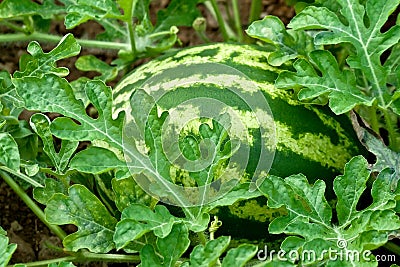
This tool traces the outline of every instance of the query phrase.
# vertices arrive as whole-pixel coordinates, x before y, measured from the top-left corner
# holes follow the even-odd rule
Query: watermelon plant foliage
[[[263,41],[265,45],[243,46],[229,44],[201,46],[171,53],[130,74],[114,89],[108,83],[116,78],[119,71],[138,59],[156,55],[172,48],[178,41],[177,26],[190,26],[199,14],[197,6],[200,2],[213,11],[225,39],[246,40],[242,34],[236,1],[229,1],[234,15],[232,28],[225,23],[216,1],[172,0],[167,7],[159,11],[155,22],[150,19],[150,0],[120,0],[116,1],[70,0],[53,1],[5,0],[0,3],[0,22],[13,33],[0,34],[0,40],[33,40],[20,60],[19,70],[12,73],[0,71],[0,175],[62,242],[65,257],[52,260],[47,266],[72,266],[76,263],[94,261],[135,263],[141,266],[293,266],[315,265],[334,266],[378,266],[377,258],[371,252],[400,236],[399,199],[399,138],[398,134],[399,96],[397,89],[400,77],[399,56],[400,22],[382,32],[388,17],[399,6],[400,0],[381,1],[333,0],[297,5],[299,12],[286,28],[277,17],[268,16],[250,25],[246,34]],[[322,121],[323,129],[309,129],[309,124],[296,121],[293,125],[306,127],[308,132],[291,136],[289,124],[283,122],[293,114],[280,114],[276,119],[279,131],[277,161],[295,162],[295,157],[302,159],[300,166],[314,166],[316,156],[329,174],[343,172],[335,177],[306,177],[314,170],[298,169],[294,175],[279,177],[262,171],[263,178],[253,182],[247,170],[224,196],[196,205],[171,206],[164,203],[176,184],[185,188],[217,182],[200,192],[214,194],[223,186],[217,179],[242,144],[229,135],[233,125],[231,112],[212,119],[200,118],[183,130],[176,143],[183,156],[193,161],[211,155],[211,164],[200,171],[180,169],[169,159],[162,141],[164,125],[172,111],[167,109],[168,102],[156,103],[149,92],[156,92],[158,87],[145,86],[146,78],[168,70],[180,61],[188,68],[191,61],[202,63],[204,59],[233,66],[250,77],[276,107],[289,107],[303,114],[311,114]],[[213,216],[223,207],[232,208],[239,203],[253,203],[260,200],[267,203],[263,206],[250,206],[250,216],[262,210],[261,220],[271,219],[261,226],[268,229],[270,239],[275,233],[285,237],[278,247],[286,255],[260,255],[267,246],[276,247],[263,236],[254,241],[219,234],[218,229],[230,222],[224,217]],[[59,65],[61,60],[79,55],[84,45],[120,51],[118,57],[110,66],[92,55],[80,56],[75,66],[82,71],[96,71],[101,74],[92,79],[82,77],[73,81],[66,79],[70,70]],[[98,22],[105,30],[93,40],[76,39],[71,33],[59,38],[45,34],[52,20],[61,15],[66,27],[72,29],[88,21]],[[356,129],[361,142],[376,158],[375,163],[369,162],[360,154],[352,158],[346,149],[353,148],[352,129],[339,127],[349,110],[358,114],[370,125]],[[16,244],[10,244],[5,232],[0,226],[0,266],[7,266],[16,248]],[[134,120],[131,143],[125,143],[124,122],[130,115]],[[329,144],[333,155],[326,156],[320,151],[303,151],[319,143]],[[244,76],[232,75],[246,94],[255,95]],[[255,120],[234,101],[227,106],[240,111],[250,125]],[[152,175],[164,183],[153,183],[144,189],[140,179]],[[45,53],[38,41],[58,42],[57,46]],[[291,171],[281,167],[275,161],[270,172],[277,174]],[[67,224],[75,225],[78,230],[67,235],[60,226]],[[19,118],[23,110],[35,111],[28,121]],[[246,140],[257,142],[257,129],[252,129]],[[251,19],[257,17],[257,1],[253,1]],[[392,253],[400,258],[400,249],[391,242]],[[328,104],[334,113],[311,104]],[[182,77],[159,82],[171,86]],[[381,131],[389,133],[383,137],[388,145],[376,137]],[[192,96],[181,91],[173,100]],[[33,200],[23,189],[33,187]],[[119,106],[131,103],[131,110],[124,110]],[[293,89],[299,101],[288,91],[279,89]],[[315,257],[302,257],[311,250]],[[335,132],[335,138],[326,137],[328,132]],[[341,164],[346,154],[348,164]],[[35,202],[46,206],[43,211]],[[238,49],[229,55],[229,48]],[[259,150],[251,150],[258,157]],[[158,192],[157,199],[150,192]],[[206,81],[211,76],[200,76]],[[345,257],[351,251],[353,258]],[[266,122],[269,114],[264,112]]]
[[[400,2],[396,0],[390,1],[369,0],[362,3],[356,0],[345,0],[341,1],[317,1],[316,6],[312,5],[305,7],[288,25],[288,31],[275,17],[267,16],[263,20],[254,22],[246,31],[249,35],[272,44],[276,50],[268,57],[271,64],[280,65],[289,60],[296,59],[293,64],[295,71],[286,71],[281,73],[276,81],[276,87],[291,89],[298,88],[298,99],[306,101],[313,101],[325,103],[329,101],[330,108],[337,114],[345,113],[353,109],[357,110],[370,125],[377,134],[382,127],[388,131],[389,145],[394,151],[399,151],[397,117],[399,113],[397,92],[399,72],[398,62],[399,54],[400,26],[398,22],[389,29],[382,29],[388,18],[396,9]],[[389,56],[381,57],[386,51]]]

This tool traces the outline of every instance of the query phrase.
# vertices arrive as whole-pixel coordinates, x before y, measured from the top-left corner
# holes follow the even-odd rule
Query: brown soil
[[[12,190],[4,181],[0,179],[0,224],[8,233],[11,243],[18,243],[18,249],[13,255],[11,263],[31,262],[33,261],[50,259],[65,256],[60,249],[56,249],[62,247],[60,240],[52,234],[46,226],[37,218],[17,195]],[[14,43],[12,44],[1,44],[0,48],[2,52],[0,55],[0,70],[6,70],[12,73],[18,69],[18,60],[22,54],[26,53],[26,43]],[[286,24],[294,14],[293,9],[287,6],[284,0],[263,0],[263,7],[262,16],[270,14],[279,16]],[[199,7],[208,23],[207,30],[207,36],[213,41],[217,42],[222,40],[218,30],[218,24],[204,8],[205,7]],[[202,43],[197,34],[190,27],[181,27],[179,37],[182,42],[182,46],[190,46]],[[93,38],[102,28],[95,23],[89,22],[74,30],[74,35],[78,37]],[[71,71],[67,79],[74,80],[81,76],[86,76],[93,77],[96,73],[84,73],[77,70],[74,65],[76,58],[72,58],[67,60],[63,60],[60,64],[69,68]],[[81,54],[92,54],[109,63],[116,57],[115,52],[109,51],[102,51],[93,49],[89,50],[84,49]],[[245,29],[248,18],[248,13],[251,0],[240,0],[240,9],[243,14],[243,23]],[[168,5],[169,0],[152,0],[153,19],[155,11]],[[63,35],[68,32],[61,23],[52,26],[51,32]],[[54,46],[48,45],[44,45],[44,51],[49,50]],[[221,6],[227,1],[220,1]],[[105,265],[100,263],[94,266],[98,266]],[[31,190],[27,191],[31,196]],[[141,61],[138,64],[145,62]]]

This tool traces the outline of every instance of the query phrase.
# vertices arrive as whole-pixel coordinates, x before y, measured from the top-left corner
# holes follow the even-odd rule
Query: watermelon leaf
[[[46,220],[50,223],[59,225],[68,224],[73,224],[78,227],[78,231],[67,236],[63,241],[64,247],[71,251],[77,251],[82,248],[86,248],[93,252],[100,253],[106,253],[114,248],[113,238],[115,226],[117,222],[115,218],[111,216],[109,212],[100,200],[95,195],[82,185],[76,184],[68,188],[68,195],[57,193],[53,195],[47,203],[45,210]]]
[[[118,250],[128,245],[129,242],[139,238],[147,232],[153,231],[156,236],[163,238],[169,235],[174,225],[182,222],[182,220],[171,215],[165,206],[159,205],[155,207],[154,211],[148,207],[140,204],[132,204],[123,211],[121,217],[121,221],[117,224],[114,239]]]
[[[241,267],[241,266],[245,266],[245,262],[246,263],[254,257],[258,249],[259,248],[255,245],[247,244],[241,244],[241,245],[228,251],[222,262],[222,267],[236,266]]]
[[[367,161],[361,156],[356,156],[346,165],[344,175],[337,177],[334,181],[334,190],[338,198],[336,208],[338,222],[336,226],[332,221],[332,209],[324,197],[325,183],[319,179],[311,186],[303,175],[293,175],[285,179],[270,176],[258,187],[268,198],[268,207],[277,208],[284,205],[288,211],[288,215],[276,218],[269,226],[269,231],[276,234],[283,233],[303,237],[305,241],[296,242],[297,249],[304,250],[312,249],[318,253],[321,249],[335,250],[338,254],[343,250],[360,252],[378,248],[387,242],[389,235],[400,227],[400,220],[395,211],[396,203],[395,199],[400,196],[400,186],[392,192],[388,177],[391,175],[390,169],[385,169],[381,171],[371,190],[373,201],[369,206],[361,210],[357,210],[358,203],[366,188],[366,183],[370,175]],[[375,260],[371,253],[367,258],[362,258],[360,262],[350,260],[346,261],[340,258],[336,258],[336,264],[340,263],[344,266],[351,264],[363,264],[367,261]],[[312,263],[319,259],[301,259],[305,263]],[[335,259],[331,258],[325,260],[325,264],[334,264]],[[288,248],[287,244],[292,237],[288,237],[284,247]]]
[[[189,247],[190,241],[188,237],[188,231],[187,227],[183,224],[177,224],[173,226],[170,232],[167,236],[163,238],[159,237],[156,242],[156,248],[151,245],[145,245],[140,252],[141,262],[141,266],[145,267],[162,266],[166,266],[170,267],[175,266],[176,262],[180,257],[187,249]]]
[[[380,106],[385,109],[390,105],[389,98],[389,91],[386,84],[388,75],[388,71],[383,67],[380,61],[380,56],[388,49],[397,44],[400,38],[400,26],[396,25],[384,33],[380,31],[389,16],[396,8],[400,2],[399,0],[382,1],[376,0],[368,0],[364,5],[355,0],[337,0],[341,7],[340,14],[345,18],[346,23],[342,22],[337,14],[324,7],[307,7],[300,13],[289,23],[288,27],[298,30],[307,29],[325,29],[315,36],[315,43],[318,45],[337,44],[345,42],[352,43],[354,50],[350,54],[347,60],[348,64],[352,68],[361,70],[372,87],[369,95],[377,98]],[[368,25],[365,20],[364,15],[368,16]],[[340,77],[335,75],[337,79]]]
[[[7,232],[0,226],[0,266],[7,266],[11,258],[17,247],[17,245],[15,244],[9,244],[9,240],[7,236],[6,237]]]
[[[99,59],[93,55],[85,55],[80,57],[79,57],[75,63],[75,65],[79,70],[84,71],[96,71],[101,73],[101,75],[96,77],[96,78],[105,82],[113,80],[117,76],[118,72],[117,68],[111,66]]]
[[[217,261],[220,256],[227,248],[230,242],[230,237],[222,236],[216,239],[208,241],[205,245],[199,245],[194,248],[190,255],[190,266],[211,266],[215,265]]]
[[[114,178],[111,182],[112,184],[112,188],[115,193],[115,203],[119,211],[123,212],[122,211],[129,206],[133,204],[141,204],[153,208],[157,204],[157,200],[153,198],[144,191],[136,182],[132,176],[128,177],[123,179],[118,179]]]
[[[169,30],[173,26],[191,26],[195,18],[199,17],[201,15],[199,11],[196,7],[197,4],[203,0],[172,0],[169,4],[166,9],[161,9],[157,14],[157,22],[155,26],[155,32],[159,32]]]
[[[55,48],[48,53],[44,53],[42,49],[38,43],[34,41],[29,44],[27,50],[30,55],[25,55],[20,62],[20,70],[15,72],[13,78],[32,77],[36,77],[40,78],[44,75],[52,73],[61,77],[65,76],[69,74],[69,69],[64,67],[57,67],[55,63],[59,60],[71,57],[79,54],[81,46],[80,46],[72,35],[73,34],[68,34],[63,37]]]
[[[2,165],[12,170],[19,172],[20,168],[20,156],[17,144],[14,139],[10,134],[6,133],[0,133],[0,151],[1,149],[0,158],[0,166]]]
[[[64,11],[63,7],[54,3],[54,1],[48,0],[43,1],[43,4],[39,4],[29,0],[21,0],[17,2],[12,0],[3,0],[0,5],[0,19],[19,19],[24,16],[38,15],[44,18],[51,18],[54,14],[58,14]]]
[[[274,51],[268,55],[268,62],[274,66],[279,66],[290,60],[298,58],[307,58],[310,51],[323,48],[320,46],[315,46],[311,35],[304,31],[286,30],[285,26],[279,18],[274,16],[266,16],[261,20],[253,22],[245,32],[250,36],[259,39],[274,46]]]
[[[276,19],[268,17],[261,21],[254,22],[247,31],[249,35],[274,45],[276,50],[268,56],[269,63],[279,65],[289,60],[297,59],[294,63],[295,72],[286,70],[280,73],[275,83],[277,87],[297,91],[299,100],[319,104],[325,104],[329,99],[329,106],[335,114],[342,114],[354,109],[361,114],[375,132],[379,133],[381,127],[388,131],[389,148],[400,152],[400,146],[396,114],[400,116],[400,95],[397,89],[400,77],[399,56],[400,24],[392,23],[389,17],[400,4],[399,0],[382,1],[378,0],[340,0],[322,1],[316,0],[314,4],[307,3],[298,3],[297,9],[301,11],[287,24],[288,30]],[[313,41],[306,42],[299,36],[306,36]]]
[[[10,120],[13,116],[17,117],[19,115],[20,111],[24,104],[23,101],[17,93],[15,87],[12,83],[11,76],[8,72],[4,71],[0,71],[0,119]],[[16,118],[13,119],[16,120]]]
[[[53,135],[51,134],[50,127],[51,122],[47,116],[40,113],[38,113],[31,116],[30,120],[30,124],[33,130],[39,135],[42,140],[43,144],[43,149],[49,157],[56,169],[56,172],[60,174],[64,172],[67,167],[69,161],[78,146],[78,142],[76,141],[62,140],[60,150],[57,154],[53,141]]]
[[[100,2],[92,0],[86,0],[77,2],[69,0],[61,0],[65,5],[67,14],[65,20],[65,26],[69,29],[73,28],[89,20],[94,20],[103,21],[109,23],[108,19],[118,17],[121,15],[115,2],[111,0],[107,0]]]
[[[376,156],[376,161],[373,165],[372,170],[378,172],[379,172],[387,168],[389,168],[392,173],[389,178],[393,192],[397,188],[397,184],[400,179],[400,153],[394,151],[390,149],[384,144],[382,140],[379,139],[365,129],[361,127],[361,140],[365,147],[372,153]]]
[[[210,217],[206,214],[208,216],[203,216],[194,220],[183,218],[173,216],[165,206],[161,205],[155,206],[154,210],[150,207],[134,203],[124,209],[121,216],[121,220],[117,223],[114,238],[117,249],[125,248],[133,243],[136,240],[140,238],[147,233],[151,232],[158,237],[163,238],[169,235],[175,225],[184,223],[189,230],[196,232],[204,231],[207,227]]]
[[[65,195],[69,192],[67,191],[68,185],[68,180],[64,183],[60,181],[54,179],[46,178],[44,181],[45,186],[43,187],[38,187],[34,189],[33,194],[35,200],[44,205],[47,204],[54,194],[59,193],[61,193]]]
[[[276,86],[282,88],[292,88],[298,85],[303,86],[298,95],[300,100],[312,99],[327,93],[330,99],[329,106],[336,114],[341,114],[349,111],[359,104],[363,104],[370,107],[375,99],[361,93],[356,84],[356,78],[353,72],[346,70],[340,71],[337,61],[329,51],[317,50],[311,52],[309,55],[311,62],[301,59],[298,60],[293,64],[298,73],[286,72],[281,73],[276,81]],[[315,71],[312,64],[316,65],[322,74],[321,76]]]

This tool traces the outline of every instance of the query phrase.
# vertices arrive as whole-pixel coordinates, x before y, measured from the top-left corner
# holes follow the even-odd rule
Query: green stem
[[[198,232],[197,235],[201,244],[204,245],[207,243],[207,238],[205,234],[203,233],[205,232]]]
[[[201,40],[205,43],[209,43],[211,42],[209,38],[206,36],[204,32],[198,32],[197,30],[196,34],[197,33]]]
[[[379,124],[377,116],[377,110],[376,105],[374,105],[369,108],[370,113],[370,121],[369,121],[371,129],[376,133],[379,134]]]
[[[249,24],[250,24],[254,21],[259,19],[260,17],[262,5],[262,1],[260,0],[252,0],[250,10],[249,20]]]
[[[136,255],[109,254],[99,254],[83,251],[82,252],[74,253],[73,252],[74,256],[69,256],[55,259],[25,263],[24,263],[27,267],[46,266],[52,263],[67,262],[78,262],[85,263],[93,261],[105,262],[114,263],[120,263],[124,262],[127,263],[132,263],[136,264],[140,262],[140,257]]]
[[[392,252],[396,254],[396,255],[400,255],[400,246],[399,246],[394,243],[389,241],[390,242],[388,242],[384,245],[383,246],[383,247]]]
[[[388,146],[395,151],[398,151],[399,149],[396,138],[396,131],[392,121],[390,115],[389,111],[386,109],[381,109],[383,113],[384,117],[384,120],[386,125],[386,129],[388,132],[389,145]]]
[[[58,36],[39,32],[35,32],[29,35],[21,33],[7,34],[0,34],[0,43],[16,42],[23,41],[36,41],[40,42],[59,43],[63,36]],[[85,47],[92,48],[110,49],[117,50],[129,50],[129,46],[126,44],[114,42],[99,41],[91,40],[77,39],[77,42],[81,45]]]
[[[0,166],[0,170],[3,170],[16,176],[35,187],[43,187],[43,185],[42,185],[28,176],[22,173],[16,171],[5,166]]]
[[[236,37],[232,30],[227,24],[223,18],[221,13],[218,7],[216,0],[211,0],[204,3],[207,8],[207,10],[208,8],[215,19],[216,19],[219,25],[220,29],[220,30],[225,41],[229,40],[230,39],[235,39]]]
[[[67,256],[69,257],[65,257],[48,260],[38,261],[34,262],[24,263],[22,264],[28,267],[44,266],[48,266],[49,264],[63,262],[69,262],[76,261],[76,258],[73,256]]]
[[[83,252],[79,252],[79,256],[76,258],[81,259],[87,261],[97,261],[110,262],[119,263],[124,262],[139,263],[141,258],[137,255],[133,255],[113,254],[101,254],[93,253],[85,251],[81,251]]]
[[[130,43],[132,54],[136,57],[137,52],[136,48],[135,35],[134,36],[135,29],[135,25],[132,23],[127,23],[128,27]]]
[[[240,14],[238,4],[238,0],[232,0],[232,4],[234,17],[234,21],[237,34],[238,38],[238,41],[241,42],[243,41],[243,34],[241,22],[240,18]]]
[[[24,202],[41,221],[55,234],[62,240],[68,235],[59,227],[59,226],[51,224],[45,219],[45,215],[41,208],[36,204],[20,186],[6,173],[2,171],[0,171],[0,175],[4,180],[13,190]]]
[[[10,22],[6,21],[1,21],[1,25],[2,24],[11,29],[17,32],[27,33],[26,32],[26,30],[22,27],[16,25]]]

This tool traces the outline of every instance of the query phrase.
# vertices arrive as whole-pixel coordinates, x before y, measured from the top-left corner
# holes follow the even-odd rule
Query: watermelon
[[[159,57],[139,67],[127,75],[116,87],[113,92],[113,113],[115,117],[130,105],[130,100],[135,91],[142,89],[156,98],[159,110],[168,111],[175,106],[194,99],[215,99],[215,103],[211,101],[209,107],[217,103],[222,103],[243,115],[242,120],[247,121],[250,155],[243,177],[252,177],[258,171],[257,175],[273,174],[277,176],[286,177],[293,174],[302,173],[312,182],[320,178],[328,183],[328,194],[332,194],[331,182],[336,175],[341,173],[346,162],[356,155],[365,153],[360,145],[348,117],[344,115],[336,116],[326,107],[305,104],[299,102],[293,92],[274,88],[274,81],[281,70],[268,64],[267,59],[268,54],[261,46],[216,43],[174,51]],[[254,238],[266,232],[265,223],[271,220],[276,211],[272,211],[266,214],[266,199],[260,198],[236,203],[229,207],[221,207],[218,212],[224,223],[228,220],[232,223],[227,233],[232,235],[232,225],[243,224],[246,229],[252,228]],[[243,101],[243,94],[245,99],[261,98],[254,89],[256,88],[268,104],[270,110],[265,110],[261,118],[273,117],[275,132],[274,150],[270,159],[262,156],[262,133],[248,123],[248,112],[257,109]],[[209,78],[214,76],[224,68],[225,77],[242,86],[239,97],[231,90],[220,85],[210,84]],[[266,170],[257,170],[258,166],[266,166]],[[203,71],[203,76],[196,73],[199,69]],[[256,87],[247,83],[250,80]],[[241,227],[236,227],[239,231],[243,232]],[[271,143],[263,145],[267,148]],[[184,111],[190,114],[190,109]]]

